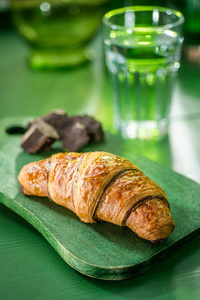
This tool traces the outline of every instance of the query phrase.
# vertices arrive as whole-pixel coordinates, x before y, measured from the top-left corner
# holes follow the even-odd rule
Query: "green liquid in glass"
[[[114,95],[115,123],[118,130],[120,130],[124,137],[138,137],[144,139],[148,139],[157,138],[165,134],[167,130],[168,121],[167,119],[169,112],[172,90],[172,83],[179,67],[179,41],[175,32],[167,30],[155,34],[153,28],[146,31],[139,28],[131,34],[124,31],[111,32],[110,39],[105,40],[106,56],[107,65],[113,85]]]

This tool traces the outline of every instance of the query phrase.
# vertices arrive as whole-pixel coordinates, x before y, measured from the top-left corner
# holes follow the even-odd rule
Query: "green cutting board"
[[[83,149],[83,151],[89,151],[102,150],[114,153],[125,157],[130,160],[145,172],[145,174],[162,186],[168,196],[170,202],[172,214],[176,225],[176,229],[164,243],[157,244],[153,244],[138,237],[129,228],[116,226],[105,222],[100,222],[93,224],[88,224],[81,222],[77,216],[72,212],[54,203],[47,198],[32,197],[28,197],[20,193],[17,180],[17,176],[24,164],[48,157],[55,152],[61,151],[59,147],[59,143],[55,144],[55,148],[50,151],[32,155],[24,152],[20,146],[22,136],[16,126],[24,127],[31,118],[12,118],[8,118],[0,121],[0,201],[25,219],[37,229],[67,263],[76,270],[88,276],[101,279],[112,280],[118,280],[136,276],[147,270],[160,261],[164,259],[167,255],[171,255],[177,250],[189,243],[200,235],[200,185],[137,154],[118,137],[107,134],[104,141],[98,144],[93,144]]]

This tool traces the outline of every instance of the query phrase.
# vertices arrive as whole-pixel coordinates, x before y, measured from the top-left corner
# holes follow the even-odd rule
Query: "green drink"
[[[137,14],[138,7],[134,8],[134,14],[126,9],[120,14],[120,9],[113,12],[114,17],[119,11],[118,19],[118,26],[114,22],[114,18],[110,16],[110,26],[108,31],[107,19],[104,19],[104,37],[106,61],[113,87],[115,127],[125,138],[156,139],[161,137],[167,133],[168,127],[168,121],[172,92],[172,84],[179,68],[180,51],[182,42],[182,38],[179,33],[168,26],[164,28],[159,24],[152,24],[152,7],[143,12],[151,14],[151,19],[148,14],[144,18]],[[162,17],[162,13],[158,13],[158,7],[154,12],[154,22]],[[149,18],[151,22],[145,23]],[[123,16],[125,11],[126,18]],[[109,18],[109,12],[106,17]],[[168,11],[169,16],[171,11]]]
[[[12,0],[13,19],[16,27],[20,33],[30,45],[32,47],[33,51],[30,58],[30,63],[34,68],[71,66],[81,63],[87,59],[86,47],[93,37],[99,26],[102,17],[106,10],[106,4],[110,1],[106,0],[98,0],[94,1],[86,0],[71,0],[67,1],[57,0],[42,1],[36,0]]]

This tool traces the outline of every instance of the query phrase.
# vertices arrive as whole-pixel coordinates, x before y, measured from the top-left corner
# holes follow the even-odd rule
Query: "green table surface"
[[[28,222],[0,203],[0,299],[4,300],[11,299],[101,299],[152,299],[163,300],[167,299],[200,300],[200,238],[175,253],[145,273],[137,277],[117,282],[93,279],[80,274],[66,264],[45,239]],[[97,59],[92,63],[73,70],[53,71],[33,71],[27,65],[27,57],[29,49],[14,31],[14,30],[0,30],[0,118],[10,118],[12,123],[13,117],[41,116],[56,108],[65,108],[69,115],[78,114],[89,114],[101,121],[105,130],[112,130],[111,92],[109,82],[105,71],[101,33],[94,40],[92,45],[97,54]],[[128,152],[138,153],[199,183],[200,180],[200,67],[191,65],[183,60],[174,91],[170,122],[169,135],[163,141],[155,142],[124,141],[124,155]]]

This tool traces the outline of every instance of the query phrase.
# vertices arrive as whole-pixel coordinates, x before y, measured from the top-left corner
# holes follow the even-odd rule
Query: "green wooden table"
[[[83,299],[154,299],[163,300],[167,299],[194,300],[200,299],[200,239],[195,240],[184,248],[178,251],[145,273],[135,278],[117,282],[92,279],[77,272],[65,263],[44,238],[26,221],[0,203],[0,299]],[[112,130],[111,109],[111,96],[110,87],[104,66],[101,36],[97,36],[93,43],[97,53],[97,59],[92,63],[70,71],[62,71],[40,72],[29,69],[26,62],[27,55],[29,50],[13,30],[1,30],[0,35],[0,118],[10,119],[11,124],[15,117],[38,116],[43,115],[56,108],[65,108],[69,115],[86,113],[92,115],[102,122],[105,130]],[[149,143],[133,141],[120,146],[124,151],[124,156],[131,151],[142,155],[195,181],[200,182],[200,140],[199,136],[200,122],[200,68],[190,65],[183,60],[173,99],[169,136],[162,141]]]

